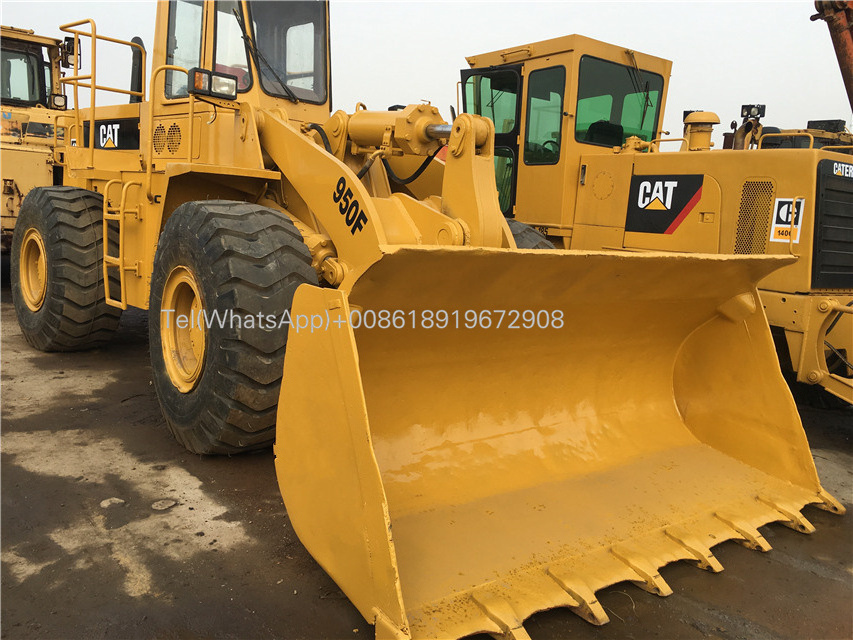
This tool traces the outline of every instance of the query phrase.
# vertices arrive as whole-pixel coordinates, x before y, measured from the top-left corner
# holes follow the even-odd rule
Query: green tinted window
[[[524,164],[555,164],[559,161],[563,104],[563,94],[565,86],[565,67],[554,67],[531,72],[528,77],[527,120],[524,147]]]
[[[660,112],[660,99],[663,89],[663,78],[659,75],[612,62],[585,56],[580,61],[578,88],[579,92],[576,119],[576,139],[581,142],[606,146],[621,146],[628,137],[635,136],[647,141],[654,139]]]
[[[504,147],[496,147],[494,154],[495,174],[501,211],[505,214],[509,214],[512,202],[513,171],[515,162],[514,154],[511,149]]]
[[[468,112],[490,118],[495,124],[495,129],[497,134],[512,132],[516,125],[518,81],[518,76],[513,70],[504,72],[494,72],[484,76],[478,75],[469,76],[465,83],[465,105]]]

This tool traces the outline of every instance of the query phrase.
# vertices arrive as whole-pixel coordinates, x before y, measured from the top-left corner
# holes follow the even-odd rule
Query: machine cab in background
[[[568,237],[571,233],[582,154],[610,154],[613,147],[621,147],[628,137],[635,136],[647,142],[659,138],[671,62],[577,35],[563,37],[467,58],[472,69],[462,71],[463,110],[492,118],[496,127],[496,174],[502,210],[509,217],[520,216],[524,222],[545,228],[548,235]]]

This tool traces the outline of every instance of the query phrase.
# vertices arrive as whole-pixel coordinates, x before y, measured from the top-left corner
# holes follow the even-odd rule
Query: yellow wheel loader
[[[2,191],[3,205],[0,214],[0,247],[4,253],[9,252],[14,226],[24,197],[34,186],[62,185],[61,162],[54,158],[55,129],[58,117],[66,109],[66,98],[62,93],[60,83],[61,63],[66,56],[63,43],[56,39],[35,35],[33,31],[4,26],[0,30],[0,48],[2,72],[0,79],[0,160],[2,164]]]
[[[758,527],[778,521],[804,533],[814,529],[800,512],[809,503],[840,514],[844,508],[822,489],[793,401],[776,364],[771,337],[755,284],[793,259],[784,256],[668,255],[524,248],[539,240],[501,214],[494,175],[495,129],[490,119],[464,113],[448,125],[430,105],[329,113],[328,5],[314,2],[159,2],[151,74],[144,83],[145,45],[100,35],[91,19],[62,26],[76,40],[89,39],[91,68],[76,66],[65,80],[74,94],[89,90],[91,108],[75,109],[64,139],[64,187],[35,189],[26,199],[13,244],[13,298],[25,338],[41,349],[84,348],[102,340],[128,305],[148,310],[154,384],[169,428],[183,445],[197,453],[231,453],[275,443],[276,471],[290,521],[306,547],[383,638],[455,638],[478,632],[523,639],[523,619],[542,609],[565,606],[596,625],[608,621],[595,590],[626,579],[661,597],[671,592],[657,568],[682,559],[719,572],[711,547],[731,538],[759,551],[770,549]],[[136,52],[130,88],[110,88],[129,104],[100,105],[95,52],[125,46]],[[443,146],[448,150],[443,168],[434,158]]]
[[[558,248],[797,256],[795,262],[763,278],[758,286],[783,367],[793,371],[798,381],[818,386],[853,405],[853,168],[849,133],[809,130],[784,132],[758,126],[763,105],[744,105],[744,122],[728,139],[730,151],[711,151],[711,134],[718,115],[703,111],[685,112],[683,137],[667,138],[661,129],[672,62],[574,34],[467,58],[470,68],[462,71],[463,110],[491,118],[496,126],[495,170],[503,215],[537,228]]]

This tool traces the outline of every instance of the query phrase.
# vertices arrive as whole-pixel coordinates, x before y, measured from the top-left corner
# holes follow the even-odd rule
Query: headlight
[[[189,71],[190,82],[189,83],[189,93],[197,95],[202,95],[220,98],[227,100],[235,100],[237,96],[237,80],[236,76],[227,74],[215,73],[204,69],[194,68]]]

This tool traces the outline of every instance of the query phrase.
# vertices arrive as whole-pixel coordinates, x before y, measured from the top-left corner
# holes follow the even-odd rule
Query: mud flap
[[[299,539],[377,630],[377,638],[456,638],[479,632],[507,638],[527,638],[522,622],[536,611],[563,605],[595,625],[608,622],[594,592],[624,579],[662,597],[672,592],[657,570],[669,562],[685,559],[713,572],[722,569],[710,548],[730,538],[762,551],[770,548],[757,529],[776,520],[804,532],[810,529],[799,510],[809,502],[839,512],[844,509],[821,489],[795,405],[782,377],[755,284],[769,272],[787,263],[785,258],[407,247],[384,247],[382,256],[347,291],[301,286],[294,299],[293,318],[317,316],[314,329],[290,327],[277,425],[276,470],[288,513]],[[396,326],[366,328],[381,310],[398,313]]]

